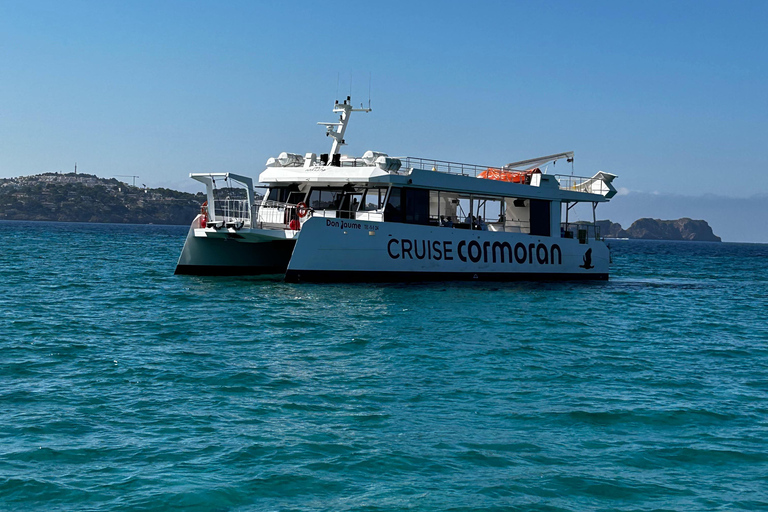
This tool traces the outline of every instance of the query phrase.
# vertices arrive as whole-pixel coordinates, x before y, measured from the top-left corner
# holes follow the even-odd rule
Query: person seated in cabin
[[[441,216],[440,219],[440,226],[445,227],[453,227],[453,223],[451,219],[451,217],[447,217]]]
[[[488,227],[487,226],[483,220],[482,216],[478,216],[476,229],[483,231],[487,231]]]
[[[469,225],[470,226],[474,226],[475,222],[475,218],[474,217],[472,214],[469,214],[466,218],[464,222],[464,223]]]

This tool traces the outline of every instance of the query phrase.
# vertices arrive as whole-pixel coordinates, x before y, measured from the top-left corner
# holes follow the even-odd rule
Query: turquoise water
[[[2,287],[0,298],[0,509],[7,510],[551,510],[768,510],[768,245],[613,241],[612,278],[607,283],[351,285],[294,285],[262,279],[173,276],[173,271],[187,228],[179,227],[0,222]]]

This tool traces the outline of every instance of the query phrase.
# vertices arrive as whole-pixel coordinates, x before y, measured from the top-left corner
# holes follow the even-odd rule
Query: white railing
[[[262,229],[294,229],[299,230],[302,224],[311,217],[334,218],[341,218],[364,222],[368,221],[379,222],[383,221],[383,213],[379,211],[345,211],[333,209],[314,210],[310,208],[303,209],[306,213],[300,218],[297,205],[273,201],[262,200],[255,203],[253,208],[255,221],[255,227]]]
[[[214,201],[215,211],[211,217],[211,222],[223,222],[226,224],[237,224],[242,223],[248,227],[251,222],[250,208],[246,199],[217,199]]]
[[[310,216],[306,215],[303,219],[299,217],[296,205],[287,203],[268,200],[255,201],[254,207],[255,217],[257,220],[257,227],[264,229],[285,229],[300,228],[300,223]]]
[[[402,168],[413,168],[473,177],[477,177],[483,172],[489,170],[499,172],[508,172],[512,173],[525,171],[506,170],[502,167],[498,167],[438,160],[415,157],[405,157],[400,159],[403,163]],[[590,177],[554,174],[559,183],[559,189],[598,194],[604,194],[610,191],[602,180]],[[521,181],[524,184],[530,184],[529,179]]]
[[[488,166],[445,161],[415,157],[400,158],[402,162],[402,168],[414,168],[426,170],[433,170],[437,172],[441,172],[475,177],[490,167]]]
[[[601,178],[588,177],[568,175],[554,175],[557,179],[560,185],[560,189],[572,191],[604,195],[608,193],[610,189]]]

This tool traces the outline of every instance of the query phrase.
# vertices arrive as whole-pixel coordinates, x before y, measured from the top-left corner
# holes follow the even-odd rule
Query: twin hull
[[[305,222],[296,241],[288,240],[251,243],[236,239],[195,237],[191,228],[176,272],[196,274],[248,274],[285,273],[286,281],[412,281],[435,280],[533,280],[608,279],[609,250],[603,241],[592,240],[582,243],[575,239],[459,229],[398,223],[370,222],[314,217]]]
[[[293,239],[279,239],[258,235],[250,229],[246,236],[226,231],[212,234],[213,236],[196,236],[196,231],[203,231],[200,227],[200,216],[197,217],[190,228],[175,271],[176,274],[202,275],[243,275],[284,274],[288,266],[295,243]]]

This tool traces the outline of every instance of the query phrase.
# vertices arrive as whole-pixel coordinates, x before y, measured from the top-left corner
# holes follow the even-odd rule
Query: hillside
[[[198,212],[205,197],[204,193],[192,194],[163,188],[151,189],[132,186],[112,178],[101,178],[90,174],[60,173],[46,173],[39,175],[4,179],[0,179],[0,220],[68,221],[73,222],[157,224],[189,224]]]

